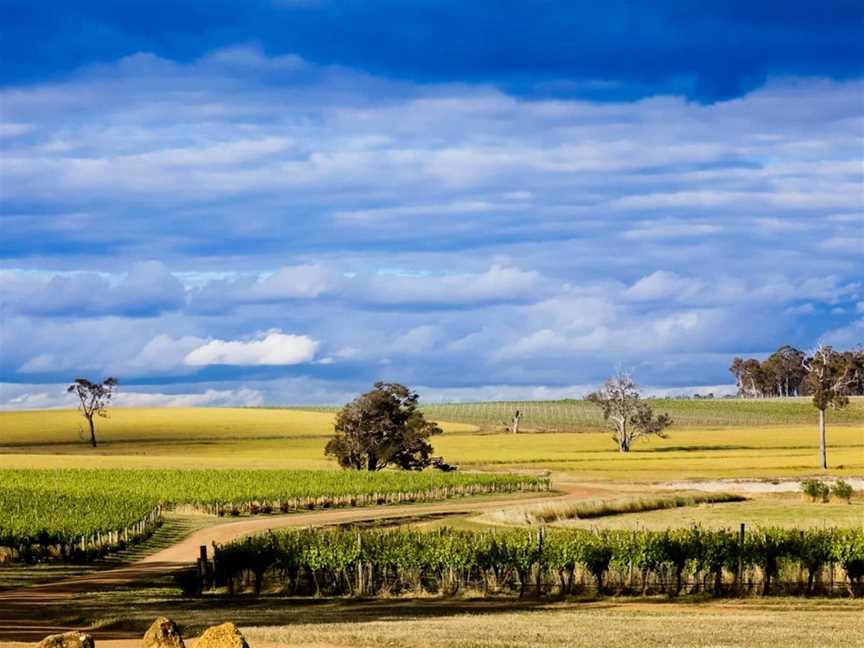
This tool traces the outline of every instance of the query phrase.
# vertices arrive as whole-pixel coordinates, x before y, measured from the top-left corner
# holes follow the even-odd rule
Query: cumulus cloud
[[[185,304],[185,290],[182,284],[160,261],[148,261],[132,264],[127,273],[120,275],[98,274],[90,272],[58,273],[38,273],[9,270],[0,273],[0,301],[6,310],[41,317],[73,316],[95,317],[115,314],[130,317],[153,317],[162,313],[182,309]]]
[[[284,334],[278,331],[270,331],[256,340],[238,341],[212,340],[189,352],[184,359],[185,364],[194,366],[211,365],[293,365],[311,361],[319,344],[317,341],[302,335]]]
[[[860,80],[776,79],[734,99],[700,105],[682,96],[659,95],[633,101],[518,96],[490,85],[414,83],[235,46],[180,63],[143,53],[85,68],[63,79],[3,87],[4,231],[7,237],[1,282],[0,370],[7,381],[62,381],[77,374],[146,377],[149,384],[217,378],[223,383],[195,389],[238,389],[263,376],[275,386],[280,364],[308,380],[286,392],[256,384],[266,403],[341,397],[384,378],[440,390],[531,386],[557,389],[596,382],[618,363],[633,363],[645,385],[692,385],[728,381],[728,358],[735,354],[769,352],[784,342],[806,347],[829,329],[848,342],[859,335],[857,305],[863,300],[861,251]]]

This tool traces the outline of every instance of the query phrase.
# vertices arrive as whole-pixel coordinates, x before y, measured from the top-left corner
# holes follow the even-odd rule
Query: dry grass
[[[864,606],[823,606],[720,604],[681,605],[661,603],[628,605],[612,603],[548,606],[543,609],[476,614],[468,612],[433,618],[406,617],[347,623],[302,623],[279,627],[243,628],[253,647],[258,640],[285,647],[316,644],[377,648],[433,648],[520,648],[530,646],[593,648],[628,646],[652,647],[673,646],[684,648],[776,648],[783,645],[801,648],[860,645],[864,630]]]
[[[78,435],[84,421],[75,411],[12,412],[0,413],[0,467],[136,467],[207,467],[286,468],[335,468],[335,462],[324,457],[323,448],[332,430],[333,414],[293,410],[221,409],[120,409],[112,410],[111,418],[99,421],[100,446],[93,451]],[[816,425],[704,428],[672,427],[668,439],[653,439],[637,444],[632,453],[620,454],[607,433],[486,434],[467,424],[444,424],[445,433],[433,441],[436,453],[463,467],[496,470],[556,470],[577,475],[580,480],[648,481],[728,477],[793,477],[819,475]],[[828,432],[830,473],[839,476],[864,476],[864,425],[830,425]]]
[[[558,502],[522,507],[515,507],[489,513],[483,516],[487,521],[500,524],[517,525],[549,524],[577,519],[583,520],[666,509],[672,509],[709,503],[724,503],[746,501],[744,496],[725,493],[685,493],[687,494],[662,495],[568,502]]]
[[[864,495],[855,495],[850,504],[840,501],[825,503],[812,503],[793,493],[776,494],[750,494],[744,502],[703,503],[690,506],[643,511],[583,519],[566,516],[566,509],[556,519],[556,504],[552,502],[535,506],[514,507],[471,518],[469,526],[492,525],[518,526],[537,523],[545,518],[549,524],[568,528],[603,529],[641,529],[660,530],[687,527],[697,524],[707,528],[732,528],[743,522],[748,526],[777,526],[791,528],[826,527],[859,527],[864,519]]]

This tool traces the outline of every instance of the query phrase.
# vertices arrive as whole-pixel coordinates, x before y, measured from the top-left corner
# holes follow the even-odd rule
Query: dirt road
[[[0,592],[0,640],[21,641],[36,641],[48,634],[74,629],[44,618],[44,609],[60,605],[77,594],[98,593],[106,589],[132,586],[136,583],[185,567],[195,562],[201,545],[209,547],[214,543],[221,544],[246,536],[278,529],[314,526],[325,526],[445,514],[466,514],[491,510],[512,504],[525,504],[585,498],[599,495],[609,491],[595,485],[567,483],[555,485],[563,494],[528,496],[521,494],[509,494],[492,497],[458,499],[441,503],[324,510],[305,513],[255,517],[220,523],[194,532],[179,542],[129,565],[109,570],[95,571],[86,575],[9,591]],[[109,639],[122,639],[130,635],[122,633],[93,631],[94,636]]]

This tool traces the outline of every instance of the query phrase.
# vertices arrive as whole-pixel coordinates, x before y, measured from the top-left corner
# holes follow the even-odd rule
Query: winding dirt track
[[[108,588],[125,587],[187,566],[197,559],[200,546],[225,543],[246,536],[273,530],[296,527],[325,526],[381,520],[399,519],[440,514],[465,514],[497,509],[507,505],[557,501],[589,497],[608,492],[600,486],[577,484],[556,484],[555,488],[564,494],[527,497],[523,494],[510,494],[473,500],[469,498],[439,503],[324,510],[305,513],[258,517],[217,524],[194,532],[179,542],[129,565],[53,582],[0,592],[0,640],[37,641],[48,634],[75,629],[69,626],[62,626],[40,618],[40,608],[61,605],[77,593],[96,593]],[[118,639],[129,637],[128,633],[92,631],[95,638]]]

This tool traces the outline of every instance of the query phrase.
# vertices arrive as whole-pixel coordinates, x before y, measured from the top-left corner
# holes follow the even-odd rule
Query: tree
[[[616,375],[608,379],[599,390],[588,395],[586,399],[601,408],[604,419],[612,423],[614,431],[612,437],[618,445],[620,452],[629,452],[634,441],[644,437],[655,435],[662,438],[666,437],[664,430],[672,424],[672,418],[666,413],[654,416],[652,408],[645,401],[641,400],[639,387],[634,381],[629,373],[620,371]]]
[[[805,354],[801,351],[789,345],[783,345],[768,358],[762,365],[768,369],[769,376],[773,376],[772,395],[787,397],[796,396],[800,393],[801,385],[805,374],[803,366]]]
[[[97,415],[104,418],[108,416],[106,410],[113,394],[113,389],[118,385],[117,378],[109,377],[101,383],[95,383],[83,378],[77,378],[67,389],[67,393],[75,393],[79,397],[80,403],[79,409],[89,423],[91,447],[96,447],[95,424],[94,419]]]
[[[517,409],[512,417],[511,422],[509,428],[511,433],[515,434],[519,434],[519,428],[521,416],[521,412]]]
[[[433,422],[427,421],[418,409],[419,395],[401,384],[377,382],[372,390],[359,396],[341,410],[337,416],[335,426],[335,435],[328,443],[325,449],[325,455],[334,456],[343,468],[374,471],[380,470],[392,464],[404,469],[419,470],[431,465],[439,466],[443,469],[450,468],[442,460],[431,457],[432,448],[427,439],[443,431]]]
[[[826,412],[828,408],[841,409],[849,403],[848,393],[858,379],[856,363],[850,362],[846,354],[835,351],[832,347],[820,344],[809,358],[804,359],[803,366],[806,372],[804,383],[807,393],[812,395],[812,401],[819,413],[819,443],[820,465],[822,469],[827,469],[826,426]]]

